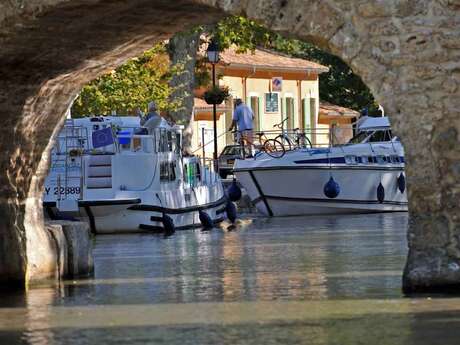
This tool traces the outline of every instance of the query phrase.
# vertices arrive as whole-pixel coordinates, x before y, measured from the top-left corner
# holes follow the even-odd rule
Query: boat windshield
[[[348,143],[349,144],[354,144],[370,142],[384,142],[391,141],[392,137],[391,130],[387,129],[383,130],[365,131],[359,133],[351,139]]]
[[[358,144],[364,142],[372,133],[373,132],[362,131],[364,132],[360,132],[351,139],[349,140],[348,144]]]

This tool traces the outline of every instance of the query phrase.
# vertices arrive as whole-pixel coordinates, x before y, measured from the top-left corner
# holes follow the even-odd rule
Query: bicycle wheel
[[[264,142],[263,148],[265,152],[269,155],[274,158],[280,158],[284,155],[286,150],[285,149],[283,144],[279,141],[275,139],[269,139]]]
[[[285,136],[280,134],[281,135],[276,136],[274,140],[276,140],[282,143],[286,151],[288,151],[292,150],[292,145],[289,139]]]
[[[301,135],[297,138],[297,142],[298,142],[300,147],[304,148],[308,148],[308,145],[311,148],[313,148],[312,144],[309,138],[304,134],[302,135]]]

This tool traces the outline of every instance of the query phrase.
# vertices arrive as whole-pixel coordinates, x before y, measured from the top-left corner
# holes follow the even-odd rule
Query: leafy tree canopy
[[[312,44],[293,39],[286,38],[265,28],[256,22],[240,16],[229,16],[218,23],[214,29],[210,30],[210,34],[217,40],[222,51],[233,45],[237,46],[237,51],[242,52],[253,51],[258,47],[263,47],[296,57],[314,61],[329,67],[329,72],[321,74],[319,78],[319,89],[320,99],[339,105],[360,111],[364,108],[368,108],[370,114],[377,114],[378,105],[369,89],[358,75],[354,74],[350,67],[338,57],[322,50]]]
[[[146,51],[142,56],[133,59],[116,69],[96,79],[84,87],[72,107],[72,117],[110,114],[113,110],[118,114],[134,114],[137,108],[145,112],[149,101],[155,100],[160,110],[167,112],[177,110],[182,103],[179,99],[171,101],[171,95],[174,91],[169,83],[172,77],[183,71],[184,67],[179,64],[171,67],[165,44],[161,43]],[[325,101],[357,110],[367,107],[370,114],[377,114],[377,105],[370,91],[360,78],[338,57],[319,49],[312,44],[293,39],[286,38],[276,33],[271,32],[256,22],[239,16],[230,16],[220,21],[215,27],[199,28],[195,30],[204,31],[218,40],[219,46],[223,50],[233,45],[241,52],[253,51],[258,47],[263,47],[296,57],[312,60],[329,67],[330,71],[320,75],[319,88],[320,98]],[[197,86],[208,84],[210,80],[205,59],[198,59],[195,71],[195,78]]]
[[[100,77],[83,87],[79,95],[73,104],[71,111],[73,117],[79,117],[93,115],[106,115],[114,111],[118,114],[134,114],[137,108],[146,113],[148,101],[154,100],[161,111],[175,110],[181,102],[171,102],[168,98],[172,91],[168,83],[174,73],[178,73],[181,66],[170,67],[169,59],[164,43],[159,43],[139,57],[130,60],[116,69]]]

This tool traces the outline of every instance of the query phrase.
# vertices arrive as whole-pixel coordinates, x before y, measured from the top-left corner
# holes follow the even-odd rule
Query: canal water
[[[236,230],[229,231],[224,227],[210,232],[192,231],[179,232],[167,239],[155,234],[100,236],[95,239],[95,277],[90,279],[63,282],[60,286],[35,286],[25,294],[0,294],[0,344],[80,344],[232,344],[392,344],[460,344],[460,299],[432,296],[404,297],[401,291],[401,276],[406,254],[407,213],[313,217],[266,218],[248,217],[240,221]]]

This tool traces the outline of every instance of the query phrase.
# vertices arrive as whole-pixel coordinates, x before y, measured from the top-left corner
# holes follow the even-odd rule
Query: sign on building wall
[[[279,111],[279,104],[278,93],[266,93],[265,96],[265,112],[268,113],[278,113]]]
[[[281,92],[282,90],[283,78],[281,77],[273,77],[272,80],[271,86],[271,90],[274,92]]]

